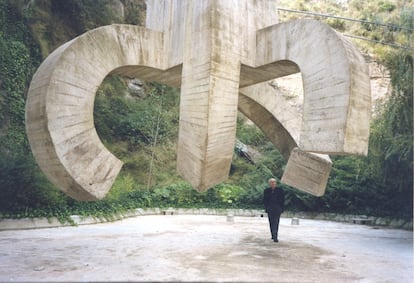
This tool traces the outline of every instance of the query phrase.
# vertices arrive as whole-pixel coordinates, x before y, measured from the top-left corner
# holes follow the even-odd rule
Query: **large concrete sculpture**
[[[162,83],[181,89],[179,136],[177,152],[177,166],[179,173],[197,189],[203,191],[228,178],[234,147],[238,109],[258,125],[289,161],[282,180],[286,183],[315,195],[323,195],[331,164],[329,158],[322,154],[367,154],[370,113],[370,95],[368,71],[362,55],[348,42],[326,25],[312,20],[300,20],[278,24],[276,0],[202,0],[148,0],[147,5],[147,19],[146,28],[128,25],[110,25],[92,30],[61,46],[44,61],[34,76],[29,91],[26,110],[27,133],[36,160],[49,179],[68,195],[79,200],[94,200],[104,198],[123,164],[103,146],[95,130],[93,120],[93,106],[96,90],[108,74],[118,74]],[[305,96],[303,114],[291,115],[287,108],[279,108],[282,102],[264,82],[301,71]],[[289,123],[300,123],[300,131],[289,131]]]

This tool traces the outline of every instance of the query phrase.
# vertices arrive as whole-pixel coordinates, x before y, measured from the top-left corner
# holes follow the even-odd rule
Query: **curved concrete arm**
[[[370,85],[368,68],[362,56],[353,45],[328,26],[315,20],[297,20],[267,27],[257,32],[257,48],[255,68],[249,67],[242,68],[241,77],[251,77],[260,78],[267,80],[300,71],[302,74],[304,94],[303,119],[300,136],[299,145],[302,150],[330,154],[367,154],[370,119]]]
[[[166,76],[162,70],[163,58],[158,51],[162,48],[163,37],[162,33],[153,31],[135,26],[121,25],[112,25],[93,30],[63,45],[52,53],[42,64],[33,77],[28,94],[26,110],[26,126],[28,136],[33,153],[40,167],[50,180],[68,195],[78,200],[94,200],[103,198],[112,185],[122,166],[122,162],[109,152],[101,142],[96,132],[93,119],[93,109],[96,90],[109,72],[116,72],[125,74],[145,73],[144,77],[148,79],[156,77],[159,82],[164,76],[169,80],[176,77],[177,69]],[[132,64],[134,68],[127,68]]]

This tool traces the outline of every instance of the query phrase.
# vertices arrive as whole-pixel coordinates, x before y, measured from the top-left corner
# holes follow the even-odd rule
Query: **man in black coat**
[[[282,189],[277,187],[277,181],[273,178],[268,179],[269,187],[264,190],[263,198],[263,202],[265,210],[268,215],[269,223],[273,242],[278,242],[278,232],[280,216],[284,209],[284,199],[285,201],[284,192]]]

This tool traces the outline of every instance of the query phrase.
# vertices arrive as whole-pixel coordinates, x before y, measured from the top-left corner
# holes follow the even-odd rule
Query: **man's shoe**
[[[279,242],[278,239],[273,239],[274,242]]]

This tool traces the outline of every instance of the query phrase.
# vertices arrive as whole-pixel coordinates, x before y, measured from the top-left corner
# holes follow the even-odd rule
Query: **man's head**
[[[274,189],[275,187],[276,189],[277,183],[277,182],[275,178],[270,178],[268,181],[270,187]]]

